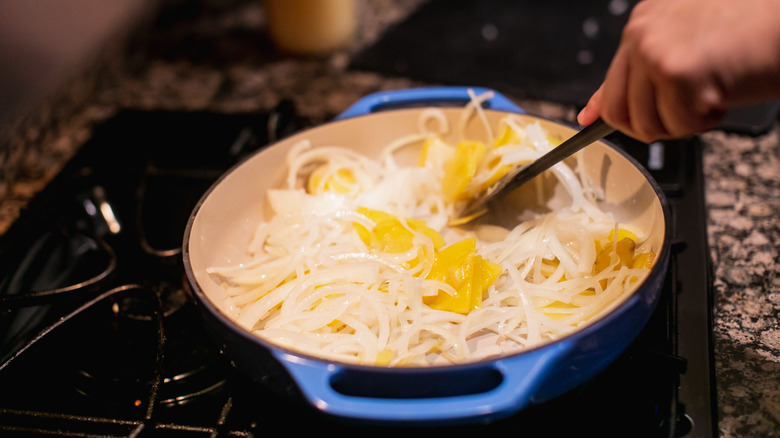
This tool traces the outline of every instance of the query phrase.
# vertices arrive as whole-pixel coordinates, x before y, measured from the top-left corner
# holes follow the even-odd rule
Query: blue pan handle
[[[443,87],[427,87],[378,92],[363,97],[334,119],[340,120],[381,111],[385,109],[390,109],[426,105],[438,105],[445,104],[451,106],[462,106],[470,101],[469,89],[473,91],[477,96],[487,92],[492,92],[493,96],[485,102],[487,108],[497,110],[525,114],[523,110],[503,95],[491,89],[478,87],[467,87],[445,86]]]
[[[528,405],[537,387],[564,357],[571,346],[564,342],[555,344],[519,355],[494,360],[478,366],[473,372],[498,372],[502,377],[499,384],[480,393],[424,398],[394,398],[346,395],[333,388],[332,384],[336,376],[342,379],[349,379],[350,369],[341,365],[294,356],[279,350],[272,350],[279,362],[284,365],[303,394],[312,405],[325,413],[340,417],[379,422],[407,423],[424,422],[456,422],[477,418],[481,420],[494,419],[510,415]],[[376,378],[393,378],[383,375]]]

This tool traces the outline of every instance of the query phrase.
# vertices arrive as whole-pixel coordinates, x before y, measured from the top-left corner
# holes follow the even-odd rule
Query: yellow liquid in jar
[[[343,47],[351,41],[356,27],[356,0],[265,0],[264,4],[269,35],[278,49],[287,52],[303,54],[312,54],[325,53]]]

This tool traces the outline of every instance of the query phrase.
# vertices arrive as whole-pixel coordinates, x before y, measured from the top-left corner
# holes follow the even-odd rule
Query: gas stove
[[[125,110],[100,126],[59,175],[39,194],[0,241],[0,432],[4,436],[256,436],[272,431],[334,430],[343,433],[377,433],[378,426],[343,423],[278,395],[234,369],[203,328],[188,290],[182,266],[181,249],[184,227],[196,201],[218,177],[254,150],[307,126],[288,101],[259,115]],[[704,437],[717,435],[710,320],[711,298],[708,252],[706,247],[700,145],[695,139],[647,145],[616,135],[609,138],[644,164],[661,185],[670,202],[674,220],[673,255],[660,304],[644,331],[619,359],[601,374],[561,397],[496,422],[453,427],[457,431],[564,434],[594,434],[598,436]],[[389,428],[398,434],[428,434],[448,431],[449,427]]]

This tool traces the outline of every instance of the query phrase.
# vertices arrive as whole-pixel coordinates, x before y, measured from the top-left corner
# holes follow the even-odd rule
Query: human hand
[[[780,27],[777,20],[780,15],[780,0],[644,0],[635,6],[624,29],[622,39],[603,82],[578,117],[579,124],[588,125],[599,117],[619,131],[645,142],[682,137],[715,127],[730,107],[780,96]]]

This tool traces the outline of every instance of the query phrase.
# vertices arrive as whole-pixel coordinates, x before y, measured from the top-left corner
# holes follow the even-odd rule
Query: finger
[[[629,69],[629,51],[625,45],[621,45],[618,49],[614,58],[607,72],[600,96],[600,110],[599,114],[603,120],[616,129],[621,131],[630,129],[630,116],[628,111],[626,90],[627,80],[627,76]]]
[[[650,143],[659,139],[668,137],[668,133],[658,113],[656,85],[647,74],[647,69],[643,64],[632,65],[628,73],[627,96],[627,101],[630,124],[630,128],[624,133],[644,142]]]
[[[600,109],[600,105],[601,87],[594,93],[591,97],[586,105],[580,112],[577,117],[577,120],[580,125],[585,126],[589,125],[595,121],[599,116]]]
[[[714,126],[722,119],[725,112],[716,105],[717,97],[712,95],[716,93],[712,87],[706,88],[706,81],[695,82],[681,80],[661,89],[658,99],[659,112],[662,122],[666,127],[670,137],[679,137],[701,132]]]

